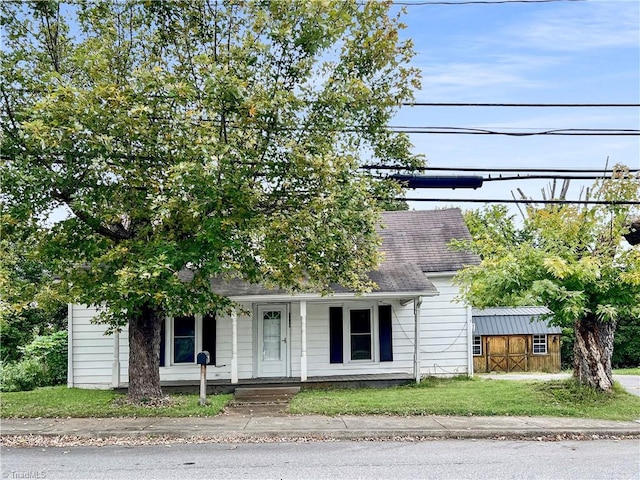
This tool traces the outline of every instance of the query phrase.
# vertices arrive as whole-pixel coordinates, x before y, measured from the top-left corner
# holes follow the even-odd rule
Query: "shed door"
[[[508,371],[508,337],[504,336],[492,336],[487,338],[487,344],[486,348],[487,354],[487,371],[490,372],[496,371],[497,372],[504,372]]]
[[[524,372],[528,370],[526,344],[527,346],[526,338],[523,336],[510,336],[508,339],[509,354],[508,361],[508,371],[513,372]]]
[[[258,349],[257,353],[258,363],[258,376],[263,377],[283,377],[287,375],[288,350],[287,346],[288,318],[287,305],[269,305],[258,307],[258,340],[257,345]]]

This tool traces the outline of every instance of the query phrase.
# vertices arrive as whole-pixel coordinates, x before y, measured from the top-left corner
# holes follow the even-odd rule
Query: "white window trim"
[[[356,364],[379,364],[379,328],[377,303],[362,303],[352,304],[341,304],[343,315],[343,363],[347,364],[351,363]],[[351,360],[351,329],[350,312],[353,310],[369,310],[371,323],[371,349],[372,359]]]
[[[200,314],[195,314],[195,327],[194,362],[180,362],[176,363],[174,360],[174,317],[165,317],[165,366],[159,368],[166,368],[174,366],[195,365],[197,358],[197,353],[202,351],[202,326],[203,316]]]
[[[545,334],[535,334],[533,335],[532,336],[532,351],[533,355],[548,355],[548,336]],[[536,345],[539,346],[544,345],[544,352],[536,352],[535,349]],[[544,339],[544,343],[536,342],[536,337],[541,337]]]
[[[475,335],[473,336],[472,345],[472,352],[473,356],[481,356],[483,355],[482,342],[482,337],[479,335]],[[475,350],[474,350],[476,346],[479,347],[479,352],[475,354]],[[479,340],[478,344],[475,343],[476,339],[480,339]]]

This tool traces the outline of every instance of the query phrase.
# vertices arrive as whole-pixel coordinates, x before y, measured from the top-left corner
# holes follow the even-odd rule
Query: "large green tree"
[[[407,64],[412,55],[411,43],[399,39],[400,19],[390,14],[391,2],[344,0],[306,1],[197,0],[192,1],[86,1],[2,2],[2,193],[3,221],[29,231],[30,246],[58,277],[70,300],[103,307],[100,319],[114,329],[129,324],[129,396],[136,399],[161,396],[158,367],[160,323],[163,316],[226,309],[230,303],[210,290],[211,277],[232,277],[297,290],[328,291],[332,282],[362,291],[370,286],[365,274],[378,263],[376,228],[379,192],[387,191],[358,170],[367,161],[409,167],[422,163],[411,151],[407,137],[384,128],[401,103],[411,99],[419,77]]]
[[[622,319],[626,321],[640,319],[640,247],[630,245],[624,238],[629,232],[631,220],[637,213],[637,205],[614,203],[637,201],[640,197],[640,178],[630,174],[626,167],[616,166],[613,176],[596,184],[590,199],[606,203],[586,206],[566,204],[528,207],[526,218],[520,227],[504,207],[496,206],[466,215],[473,239],[471,246],[482,258],[480,265],[469,267],[459,273],[457,280],[465,287],[464,294],[467,301],[478,307],[513,305],[545,305],[554,313],[552,322],[565,327],[573,327],[575,334],[573,366],[575,377],[582,383],[604,391],[610,390],[613,384],[611,363],[616,325]]]

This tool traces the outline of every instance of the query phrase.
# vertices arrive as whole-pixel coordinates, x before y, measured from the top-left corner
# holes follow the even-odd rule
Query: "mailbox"
[[[202,351],[197,354],[197,364],[202,365],[206,365],[208,364],[210,359],[210,355],[208,351]]]

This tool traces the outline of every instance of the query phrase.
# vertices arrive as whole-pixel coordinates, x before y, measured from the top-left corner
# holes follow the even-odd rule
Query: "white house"
[[[454,301],[460,290],[452,284],[452,276],[465,265],[478,263],[478,259],[470,253],[452,250],[447,245],[452,239],[470,239],[459,208],[428,211],[384,212],[380,231],[384,260],[379,269],[369,275],[378,287],[374,292],[359,296],[338,287],[334,295],[322,297],[316,294],[293,294],[238,282],[215,285],[215,289],[233,299],[248,315],[237,313],[227,316],[205,314],[186,317],[166,318],[162,334],[160,378],[162,382],[197,381],[201,371],[195,363],[197,352],[209,350],[211,362],[207,369],[207,379],[233,385],[252,379],[285,379],[303,382],[339,376],[389,374],[385,377],[418,378],[428,375],[448,376],[473,373],[471,308]],[[105,326],[90,323],[97,310],[81,305],[69,305],[69,347],[68,386],[85,388],[113,388],[126,386],[128,379],[128,336],[126,328],[119,334],[104,336]]]

